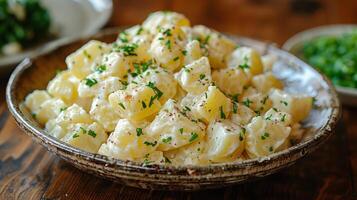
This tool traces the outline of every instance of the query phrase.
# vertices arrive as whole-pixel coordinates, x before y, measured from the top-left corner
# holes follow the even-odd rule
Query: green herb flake
[[[205,74],[200,74],[199,76],[200,80],[203,80],[205,78]]]
[[[286,114],[282,114],[284,115],[281,117],[281,122],[285,122]]]
[[[170,136],[166,138],[163,138],[162,141],[164,143],[170,143],[172,141],[172,137]]]
[[[145,102],[143,101],[141,102],[142,104],[143,109],[145,109],[147,106]]]
[[[192,131],[191,136],[189,140],[189,142],[192,142],[198,138],[198,134],[194,132],[193,133]]]
[[[107,66],[105,65],[99,65],[95,70],[96,72],[101,73],[102,73],[107,70]]]
[[[62,112],[68,109],[66,108],[68,107],[62,107],[64,108],[60,108],[60,112]]]
[[[179,57],[178,56],[174,58],[173,61],[175,61],[179,60]]]
[[[238,104],[239,103],[233,102],[233,113],[236,114],[237,114],[238,110]]]
[[[264,119],[266,120],[272,120],[272,114],[271,114]]]
[[[171,41],[169,40],[167,40],[165,44],[170,51],[171,49]]]
[[[187,51],[186,50],[182,50],[181,52],[185,57],[187,55]]]
[[[270,136],[269,133],[265,132],[264,132],[262,136],[261,134],[261,139],[264,140]]]
[[[253,103],[248,97],[247,99],[246,99],[242,102],[245,106],[250,107],[250,104]]]
[[[157,143],[157,141],[152,142],[146,141],[144,143],[145,145],[155,147]]]
[[[119,102],[121,103],[118,103],[120,107],[121,107],[125,110],[126,109],[123,103]]]
[[[80,134],[76,133],[72,136],[73,139],[79,137],[79,135]]]
[[[89,130],[88,133],[88,135],[92,136],[94,139],[97,135],[97,133],[95,131],[91,130]]]
[[[91,87],[97,84],[98,82],[96,79],[92,78],[86,78],[85,80],[85,84],[89,87]]]
[[[164,162],[170,164],[171,164],[171,162],[165,155],[164,157]]]
[[[83,52],[83,55],[89,59],[93,58],[92,57],[85,49]]]
[[[138,137],[142,135],[143,135],[143,133],[142,128],[136,128],[136,132]]]
[[[242,70],[247,69],[251,68],[250,67],[248,64],[248,57],[246,56],[244,56],[243,61],[244,59],[244,63],[239,65],[238,67],[242,69]]]
[[[127,39],[128,34],[125,32],[121,32],[119,35],[119,40],[124,43],[127,43],[128,41],[128,37]]]
[[[184,129],[182,128],[179,129],[180,134],[183,134]]]
[[[280,103],[286,105],[284,106],[288,106],[288,103],[285,101],[281,100]]]

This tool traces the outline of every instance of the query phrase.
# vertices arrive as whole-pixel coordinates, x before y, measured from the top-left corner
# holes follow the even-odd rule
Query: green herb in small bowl
[[[345,87],[357,88],[357,29],[351,32],[343,34],[339,36],[322,36],[317,38],[310,41],[305,42],[302,51],[302,56],[304,60],[322,72],[330,78],[334,85]]]

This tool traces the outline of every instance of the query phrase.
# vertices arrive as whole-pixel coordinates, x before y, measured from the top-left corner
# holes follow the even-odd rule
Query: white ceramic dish
[[[27,49],[17,54],[9,56],[0,56],[0,74],[2,74],[9,70],[18,63],[25,58],[33,58],[37,56],[50,51],[61,45],[68,43],[84,36],[90,35],[95,33],[106,24],[110,17],[112,12],[112,0],[42,0],[41,3],[48,9],[52,19],[51,30],[56,33],[57,37],[55,39],[43,44],[38,45],[32,48]]]
[[[335,36],[344,34],[344,33],[352,31],[353,29],[357,29],[357,25],[349,24],[343,24],[339,25],[331,25],[321,26],[314,28],[306,30],[295,35],[289,39],[285,42],[282,48],[298,56],[299,56],[302,46],[305,42],[321,36]],[[335,86],[338,93],[340,99],[343,104],[353,106],[357,106],[357,89],[338,86]]]

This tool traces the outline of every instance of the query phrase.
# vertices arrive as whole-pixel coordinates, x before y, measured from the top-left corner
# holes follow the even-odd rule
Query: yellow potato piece
[[[254,76],[254,75],[261,74],[263,71],[263,65],[262,63],[260,54],[255,50],[251,48],[247,47],[238,47],[228,58],[228,66],[231,68],[239,68],[243,69],[248,73]]]

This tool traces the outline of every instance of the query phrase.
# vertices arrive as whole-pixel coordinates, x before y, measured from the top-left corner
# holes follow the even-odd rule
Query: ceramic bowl
[[[350,25],[346,24],[344,25],[330,25],[322,26],[306,30],[295,35],[289,39],[285,42],[282,48],[301,58],[302,58],[302,48],[305,42],[310,41],[317,38],[321,36],[338,36],[352,31],[353,30],[357,30],[357,25]],[[340,99],[343,104],[353,106],[357,106],[357,89],[339,86],[335,86],[338,93]]]
[[[77,39],[80,37],[91,35],[95,33],[106,24],[110,17],[112,12],[112,0],[67,0],[63,1],[55,0],[41,0],[42,5],[47,9],[51,17],[51,31],[57,36],[47,41],[42,42],[13,55],[0,55],[0,75],[5,74],[26,57],[33,58],[37,56],[50,51],[61,45]]]
[[[29,113],[22,112],[20,108],[25,96],[35,89],[44,89],[50,79],[54,77],[58,68],[65,68],[64,60],[66,56],[84,44],[87,39],[68,44],[35,59],[25,59],[11,75],[6,91],[8,107],[20,127],[29,135],[47,149],[82,170],[104,178],[110,179],[129,186],[148,189],[167,190],[195,190],[222,187],[266,176],[291,165],[320,146],[333,132],[340,115],[340,105],[335,90],[329,81],[311,67],[292,55],[273,46],[254,40],[239,37],[234,39],[241,45],[252,46],[262,53],[274,54],[278,59],[273,68],[273,72],[285,83],[287,91],[294,93],[303,93],[312,95],[317,97],[316,105],[308,118],[303,123],[306,133],[302,141],[288,149],[278,152],[266,157],[237,162],[204,166],[185,166],[179,167],[155,165],[144,166],[139,163],[108,158],[107,156],[89,153],[70,146],[51,136],[47,135],[43,128],[33,119]],[[119,30],[108,30],[94,36],[95,39],[107,42],[113,42],[116,38]]]

